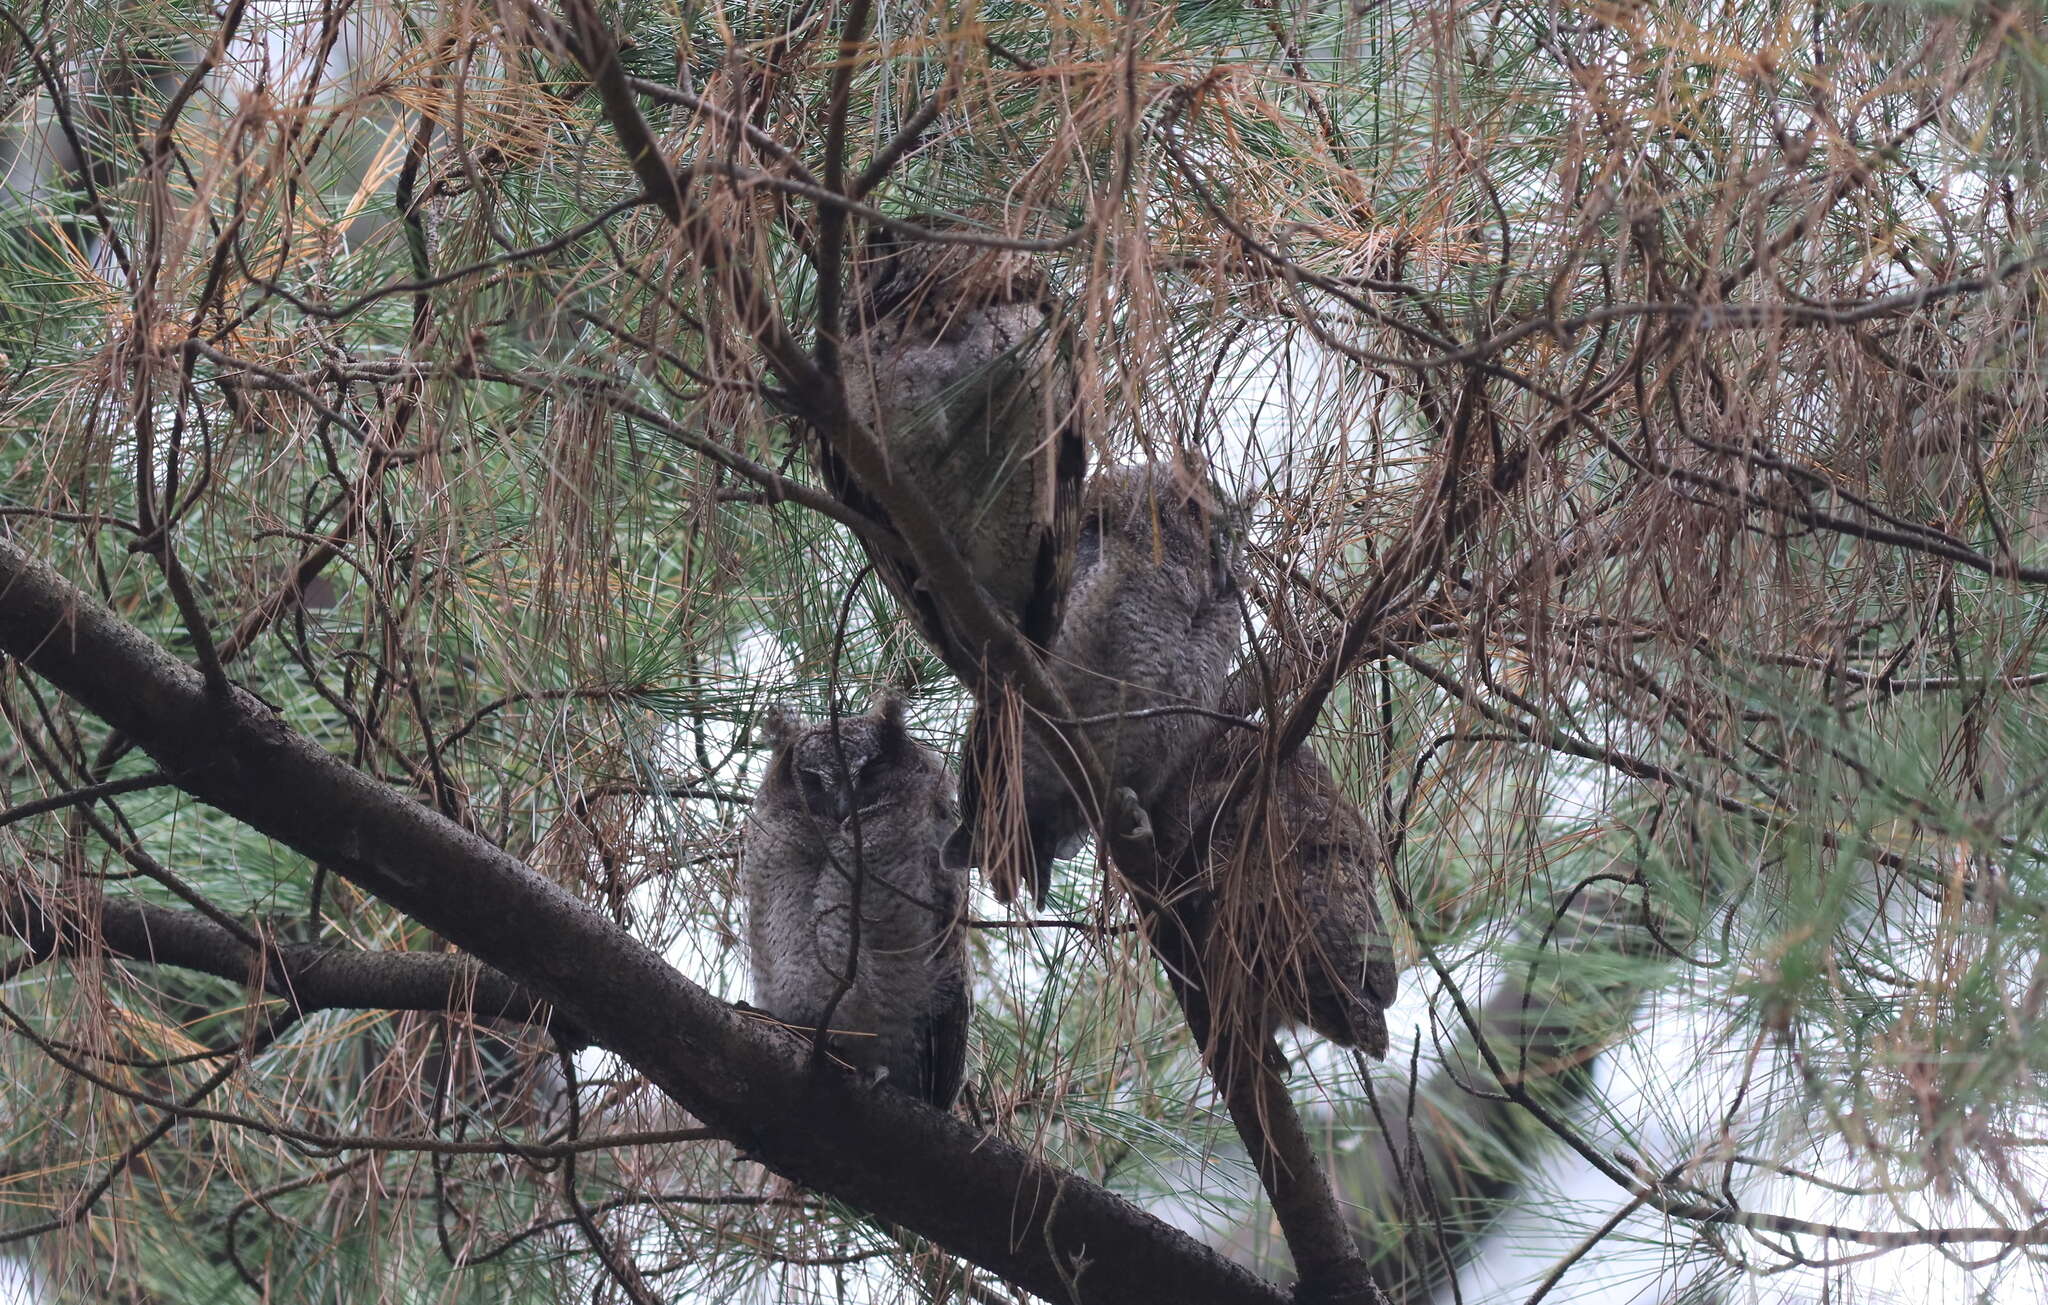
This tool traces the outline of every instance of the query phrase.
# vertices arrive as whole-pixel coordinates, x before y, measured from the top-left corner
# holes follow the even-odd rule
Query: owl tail
[[[1043,907],[1049,883],[1049,858],[1043,865],[1035,854],[1028,816],[1023,773],[1023,717],[1021,700],[1012,686],[997,684],[969,721],[963,761],[960,800],[962,824],[947,844],[946,856],[954,864],[981,865],[997,900],[1007,905],[1015,901],[1021,887],[1028,885],[1038,906]]]
[[[1333,940],[1334,956],[1325,953],[1306,959],[1307,1025],[1337,1044],[1355,1047],[1375,1059],[1385,1058],[1390,1041],[1384,1013],[1395,992],[1398,978],[1390,962],[1367,960],[1356,938]]]
[[[1306,857],[1316,868],[1301,881],[1301,899],[1310,905],[1308,918],[1298,922],[1297,954],[1292,958],[1306,1001],[1303,1022],[1338,1044],[1356,1047],[1375,1058],[1384,1058],[1389,1044],[1384,1012],[1398,996],[1398,978],[1385,928],[1372,898],[1370,862],[1354,849],[1315,849],[1324,854]]]

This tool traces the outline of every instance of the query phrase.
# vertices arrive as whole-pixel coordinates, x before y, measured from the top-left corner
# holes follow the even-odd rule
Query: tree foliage
[[[0,266],[0,649],[0,914],[14,943],[0,973],[0,1238],[57,1299],[1003,1299],[1198,1282],[1251,1299],[1368,1299],[1361,1266],[1392,1299],[1798,1298],[1828,1290],[2039,1292],[2044,961],[2042,546],[2043,15],[2020,5],[1716,4],[1019,4],[152,0],[0,9],[8,152]],[[1261,766],[1313,746],[1375,824],[1407,992],[1385,1066],[1291,1038],[1284,1080],[1200,1036],[1161,965],[1143,848],[1113,833],[1063,868],[1043,919],[979,904],[968,1104],[950,1124],[835,1077],[795,1040],[706,999],[745,997],[735,853],[767,705],[854,708],[878,685],[907,685],[919,734],[952,752],[974,694],[918,642],[861,548],[907,554],[948,609],[987,616],[916,487],[894,483],[839,392],[836,347],[869,230],[922,238],[929,213],[1042,255],[1070,306],[1095,461],[1200,453],[1244,505],[1250,645],[1234,706],[1262,732]],[[889,519],[847,509],[812,470],[816,446],[843,457]],[[1056,716],[1015,645],[1010,672],[1039,716]]]

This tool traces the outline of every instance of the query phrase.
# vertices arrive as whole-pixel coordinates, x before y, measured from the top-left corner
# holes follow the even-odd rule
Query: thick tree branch
[[[315,747],[247,693],[208,697],[198,675],[17,545],[0,539],[0,648],[137,742],[181,788],[349,878],[546,1000],[706,1124],[781,1175],[872,1212],[1051,1300],[1084,1302],[1279,1302],[1280,1290],[1104,1189],[894,1091],[807,1072],[802,1043],[747,1017],[685,979],[632,936],[501,849]]]

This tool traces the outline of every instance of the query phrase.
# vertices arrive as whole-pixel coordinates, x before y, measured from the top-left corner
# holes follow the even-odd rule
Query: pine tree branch
[[[241,939],[198,913],[133,902],[105,902],[91,920],[65,918],[17,886],[0,893],[0,926],[38,958],[81,954],[98,939],[106,953],[125,960],[184,969],[244,984],[260,974],[270,995],[286,1000],[298,1015],[324,1010],[463,1011],[483,1019],[507,1019],[544,1026],[576,1046],[588,1045],[580,1031],[549,1015],[545,1002],[512,980],[460,953],[354,950],[318,944],[276,943],[261,957]]]

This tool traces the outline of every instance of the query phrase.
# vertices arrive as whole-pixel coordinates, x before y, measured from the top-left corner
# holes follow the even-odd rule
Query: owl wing
[[[940,1110],[950,1110],[964,1085],[967,1062],[967,1036],[971,1005],[965,985],[951,985],[940,990],[940,1002],[926,1019],[924,1031],[925,1055],[924,1098]]]
[[[923,1088],[925,1099],[941,1110],[949,1110],[960,1093],[966,1074],[968,1029],[972,1005],[971,985],[966,946],[965,896],[961,877],[937,865],[935,904],[948,918],[948,932],[932,956],[934,998],[930,1011],[922,1018],[920,1031],[923,1056]]]
[[[1250,905],[1225,917],[1214,912],[1202,930],[1205,965],[1250,966],[1250,974],[1209,974],[1219,991],[1243,990],[1246,978],[1282,1023],[1305,1025],[1334,1042],[1383,1058],[1389,1045],[1384,1013],[1397,993],[1397,975],[1382,918],[1373,895],[1379,847],[1369,826],[1310,748],[1300,748],[1275,778],[1270,800],[1259,813],[1260,794],[1248,794],[1234,810],[1221,809],[1239,767],[1255,760],[1255,744],[1227,739],[1193,765],[1202,779],[1181,802],[1160,802],[1162,848],[1177,858],[1199,857],[1204,889],[1221,894],[1234,887]],[[1256,866],[1236,859],[1245,820],[1259,819],[1249,853]],[[1218,935],[1218,930],[1251,930],[1249,935]],[[1225,875],[1255,875],[1259,878],[1225,881]]]
[[[957,674],[961,673],[937,606],[908,559],[880,551],[865,537],[859,540],[878,576],[895,596],[919,632]],[[893,529],[895,525],[880,502],[867,492],[838,452],[814,430],[809,440],[815,466],[828,491],[841,502],[870,519]],[[848,339],[841,356],[858,361],[853,366],[874,369],[876,359],[889,357],[905,329],[900,321],[884,320],[857,332]],[[873,390],[880,380],[871,371],[860,373],[859,383],[873,404]]]
[[[1018,615],[1019,632],[1037,648],[1051,650],[1061,627],[1066,599],[1072,585],[1083,532],[1083,493],[1087,464],[1087,446],[1068,334],[1057,326],[1057,310],[1048,304],[1048,330],[1055,331],[1044,400],[1052,407],[1050,433],[1033,447],[1029,470],[1034,482],[1028,558],[1032,580],[1029,596]],[[1014,733],[995,723],[1005,704],[979,704],[969,721],[962,756],[959,829],[947,846],[951,863],[966,866],[978,861],[976,842],[989,788],[1021,788],[1021,757],[1009,741]],[[1007,867],[986,866],[998,901],[1012,902],[1020,884],[1028,886],[1038,907],[1044,906],[1049,888],[1050,868],[1057,852],[1045,831],[1024,827],[997,835]]]
[[[1081,529],[1082,503],[1087,464],[1087,443],[1081,414],[1077,381],[1071,357],[1072,335],[1060,325],[1058,308],[1048,304],[1048,330],[1054,334],[1046,381],[1046,404],[1051,407],[1049,436],[1034,449],[1034,515],[1033,587],[1019,620],[1020,632],[1037,647],[1049,649],[1060,628],[1065,598],[1072,584]]]
[[[1033,333],[1015,341],[931,403],[922,416],[943,427],[942,448],[985,443],[994,429],[1024,430],[1022,457],[1006,471],[1031,482],[1030,517],[1006,528],[1022,529],[1020,566],[1028,570],[1028,586],[1021,602],[1006,600],[1021,634],[1037,648],[1047,648],[1056,634],[1080,522],[1080,493],[1086,469],[1086,448],[1067,338]],[[881,552],[862,540],[876,570],[904,607],[923,637],[955,673],[971,685],[980,677],[980,660],[975,650],[950,629],[910,560]],[[879,502],[866,492],[827,441],[813,438],[815,460],[829,491],[850,507],[886,525],[894,525]],[[844,351],[848,358],[888,358],[911,325],[887,320],[853,336]],[[1057,314],[1048,303],[1045,331],[1059,331]]]
[[[1385,1056],[1389,1042],[1383,1011],[1396,999],[1398,983],[1384,923],[1374,898],[1378,844],[1364,818],[1339,789],[1324,764],[1304,747],[1281,775],[1282,799],[1301,836],[1289,858],[1307,928],[1297,941],[1299,974],[1306,1009],[1295,1013],[1319,1033],[1343,1045],[1355,1046],[1376,1058]]]
[[[1308,1026],[1339,1044],[1357,1047],[1375,1058],[1384,1057],[1389,1047],[1384,1012],[1396,997],[1398,980],[1386,946],[1385,928],[1370,894],[1369,880],[1361,879],[1365,869],[1342,856],[1333,862],[1304,868],[1304,899],[1312,918],[1300,960]]]

